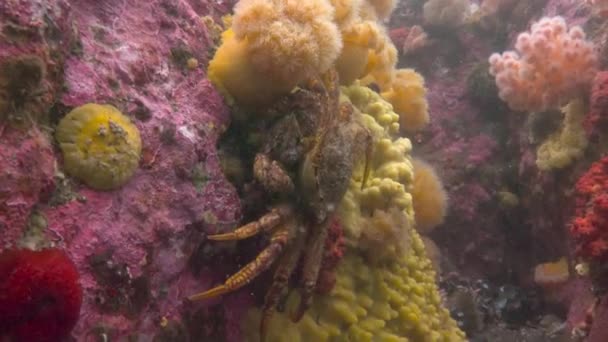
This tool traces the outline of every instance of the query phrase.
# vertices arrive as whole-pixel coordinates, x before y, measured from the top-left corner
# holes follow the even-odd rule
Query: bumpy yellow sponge
[[[423,77],[412,69],[398,69],[395,73],[393,82],[390,89],[382,92],[382,97],[392,104],[395,111],[400,117],[400,125],[402,129],[408,132],[416,131],[425,127],[429,122],[428,106],[426,98],[426,90]]]
[[[451,318],[448,311],[442,307],[441,300],[435,284],[435,275],[430,260],[426,258],[423,243],[415,231],[410,231],[413,237],[408,253],[391,262],[375,264],[354,252],[347,253],[337,269],[336,285],[329,296],[317,296],[312,307],[298,324],[292,323],[286,314],[275,314],[268,329],[267,342],[298,341],[355,341],[359,342],[386,341],[433,341],[456,342],[465,341],[465,337]],[[260,314],[258,310],[253,310],[244,325],[249,337],[247,341],[259,341],[258,332]],[[288,300],[286,312],[294,311],[298,298],[293,293]]]
[[[74,109],[61,120],[56,131],[56,138],[63,153],[65,171],[72,176],[79,179],[92,188],[99,190],[108,190],[115,189],[125,184],[131,177],[138,167],[141,151],[141,141],[139,132],[136,126],[116,108],[110,105],[86,104]]]
[[[374,137],[374,153],[371,161],[369,179],[365,187],[361,189],[363,174],[361,168],[355,171],[349,190],[345,196],[340,209],[342,222],[351,231],[346,235],[355,241],[347,240],[350,244],[357,245],[364,229],[370,225],[367,219],[377,210],[387,211],[392,208],[396,208],[404,213],[410,226],[413,222],[413,209],[412,198],[409,192],[413,179],[413,167],[409,156],[412,146],[410,140],[406,138],[398,137],[399,127],[399,116],[392,110],[392,106],[371,89],[358,85],[342,88],[344,96],[361,112],[361,121],[370,131]],[[390,240],[385,242],[390,245]]]
[[[297,306],[297,294],[291,294],[287,302],[286,313],[276,313],[271,321],[266,341],[355,341],[359,342],[374,341],[435,341],[456,342],[465,341],[465,337],[442,304],[435,282],[435,275],[430,260],[426,257],[423,242],[410,223],[413,218],[411,197],[408,192],[412,182],[412,167],[409,155],[411,145],[407,139],[395,137],[395,133],[399,131],[397,114],[392,111],[392,107],[377,94],[367,88],[356,85],[343,89],[344,100],[349,100],[362,112],[361,120],[370,129],[376,140],[375,153],[370,177],[372,184],[361,192],[362,170],[357,171],[339,211],[348,243],[348,249],[336,272],[336,285],[329,295],[316,297],[312,307],[298,324],[291,323],[287,314]],[[369,230],[376,230],[380,227],[369,227],[375,225],[397,224],[393,232],[401,236],[406,248],[395,249],[383,258],[373,258],[366,248]],[[245,321],[244,328],[248,341],[259,341],[259,328],[260,312],[254,309]],[[372,188],[387,195],[388,198],[368,193]],[[371,211],[386,213],[376,216]],[[384,246],[389,246],[391,241],[385,241]],[[369,219],[374,215],[379,219]]]
[[[536,163],[539,169],[544,170],[558,169],[568,166],[576,159],[582,156],[587,146],[588,142],[583,126],[583,122],[586,112],[585,105],[582,100],[574,100],[561,109],[565,115],[561,130],[551,135],[538,149]]]

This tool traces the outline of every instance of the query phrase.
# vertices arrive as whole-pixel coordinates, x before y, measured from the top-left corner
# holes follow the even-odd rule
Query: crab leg
[[[211,298],[231,292],[243,287],[265,270],[268,269],[281,253],[288,242],[291,241],[295,233],[295,228],[291,225],[283,225],[273,233],[269,244],[255,259],[225,281],[225,283],[209,290],[193,295],[188,298],[191,301],[201,300]]]
[[[301,297],[298,309],[291,317],[293,322],[298,322],[310,306],[316,285],[323,257],[325,244],[328,234],[328,229],[330,220],[326,219],[323,223],[317,226],[311,237],[311,245],[306,254],[303,267],[302,276],[302,288]]]
[[[285,218],[291,216],[291,208],[286,205],[276,207],[256,221],[251,222],[229,233],[212,235],[208,236],[208,240],[218,241],[241,240],[255,235],[263,231],[268,231],[280,224]]]
[[[270,319],[272,316],[284,290],[288,286],[289,279],[299,260],[305,240],[302,236],[298,236],[294,241],[294,245],[290,248],[282,258],[274,274],[272,284],[266,295],[262,312],[262,317],[260,323],[260,337],[261,341],[264,341]]]
[[[294,189],[294,185],[290,177],[280,164],[276,161],[272,160],[266,155],[260,153],[255,156],[254,165],[253,164],[254,177],[264,188],[273,193],[281,194],[282,193],[291,193]]]

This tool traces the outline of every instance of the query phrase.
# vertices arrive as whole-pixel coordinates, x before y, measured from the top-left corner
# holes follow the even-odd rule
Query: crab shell
[[[299,180],[303,197],[318,223],[324,222],[332,211],[333,212],[344,196],[350,183],[356,159],[356,147],[355,140],[358,134],[353,134],[352,123],[340,123],[327,130],[317,142],[313,149],[306,155],[300,169]]]

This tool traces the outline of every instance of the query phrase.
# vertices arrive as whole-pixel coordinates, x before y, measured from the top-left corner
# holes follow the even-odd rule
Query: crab
[[[338,78],[335,71],[331,71],[308,82],[276,105],[270,112],[291,114],[282,116],[271,126],[266,141],[255,157],[253,165],[254,178],[266,191],[277,195],[279,201],[265,214],[258,219],[228,233],[207,236],[212,241],[225,241],[246,239],[263,232],[270,233],[269,244],[256,258],[220,285],[204,292],[188,297],[192,301],[211,298],[234,291],[244,286],[276,263],[276,268],[271,285],[265,297],[260,325],[260,337],[264,339],[268,323],[279,302],[293,272],[302,256],[302,273],[300,277],[300,305],[290,317],[295,322],[299,321],[311,304],[323,256],[330,223],[336,209],[347,190],[355,167],[361,161],[359,156],[365,156],[363,187],[369,171],[368,163],[372,153],[372,135],[358,119],[359,117],[349,102],[340,103]]]

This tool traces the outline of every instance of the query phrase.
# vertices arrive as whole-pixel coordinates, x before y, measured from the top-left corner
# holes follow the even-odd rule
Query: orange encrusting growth
[[[564,257],[554,262],[550,262],[539,264],[535,267],[534,274],[534,280],[536,284],[543,286],[550,286],[557,285],[563,283],[568,280],[570,275],[568,262],[566,257]]]

